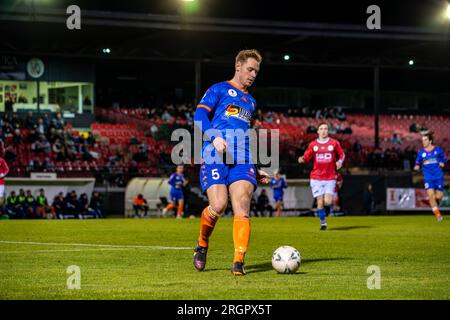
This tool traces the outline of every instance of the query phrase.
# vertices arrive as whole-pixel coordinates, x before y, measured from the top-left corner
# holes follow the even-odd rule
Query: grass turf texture
[[[233,277],[230,272],[233,252],[232,219],[224,218],[219,221],[211,239],[207,265],[204,272],[197,272],[192,265],[193,250],[167,250],[143,248],[123,248],[62,246],[0,243],[0,299],[250,299],[450,299],[450,220],[439,224],[430,216],[374,217],[337,217],[328,219],[329,231],[320,231],[318,218],[253,218],[252,223],[252,236],[246,259],[247,277]],[[194,247],[199,229],[200,219],[173,220],[169,219],[104,219],[106,220],[0,221],[0,241],[102,244],[148,246]],[[296,274],[278,274],[271,268],[271,254],[280,245],[293,245],[302,254],[302,265]],[[81,268],[81,290],[68,290],[66,268],[75,264]],[[367,268],[371,265],[378,265],[381,271],[381,290],[367,289]]]

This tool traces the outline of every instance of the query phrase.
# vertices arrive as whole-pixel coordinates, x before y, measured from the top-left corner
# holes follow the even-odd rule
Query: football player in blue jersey
[[[428,195],[430,206],[434,215],[440,223],[443,219],[438,206],[443,197],[444,177],[442,168],[444,167],[447,161],[445,154],[440,148],[434,145],[434,140],[432,131],[427,133],[423,134],[422,139],[423,147],[418,153],[414,169],[418,171],[421,167],[424,177],[424,185]]]
[[[168,184],[171,186],[170,191],[170,198],[171,202],[163,209],[163,215],[165,215],[168,211],[177,207],[177,213],[176,217],[179,219],[183,217],[184,199],[182,189],[183,191],[183,186],[187,184],[187,180],[184,177],[183,173],[184,169],[183,165],[177,165],[176,172],[171,175],[169,179]]]
[[[275,177],[271,179],[270,186],[273,190],[273,195],[275,203],[276,212],[276,216],[281,218],[283,207],[283,201],[284,189],[287,188],[287,184],[285,179],[280,175],[279,171],[275,172]]]
[[[249,132],[257,103],[247,90],[254,82],[258,74],[262,58],[258,50],[241,50],[235,58],[235,74],[231,80],[214,84],[206,92],[197,107],[194,117],[195,125],[201,129],[205,136],[202,151],[202,160],[200,172],[200,181],[202,189],[207,195],[210,204],[202,211],[200,233],[194,255],[194,267],[201,272],[205,268],[209,239],[219,218],[227,207],[229,194],[234,215],[233,227],[234,257],[231,272],[235,275],[245,275],[244,267],[244,257],[247,250],[250,237],[250,205],[253,193],[257,185],[257,181],[268,184],[269,178],[268,173],[257,169],[252,160],[249,144],[251,139],[247,136],[235,142],[237,132]],[[223,156],[232,154],[232,161],[223,161]]]

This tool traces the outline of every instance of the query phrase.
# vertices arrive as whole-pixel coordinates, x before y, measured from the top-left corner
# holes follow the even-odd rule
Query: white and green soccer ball
[[[295,273],[299,268],[301,264],[301,256],[299,251],[295,248],[291,246],[281,246],[275,250],[272,256],[272,265],[275,270],[279,273]]]

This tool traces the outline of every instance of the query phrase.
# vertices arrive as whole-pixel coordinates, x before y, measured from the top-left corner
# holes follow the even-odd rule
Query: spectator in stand
[[[142,143],[137,139],[138,138],[134,135],[133,135],[129,142],[130,145],[138,145]]]
[[[137,162],[134,160],[133,159],[130,163],[128,173],[129,171],[130,177],[130,178],[135,177],[137,176],[139,171],[137,166]]]
[[[313,133],[317,133],[317,129],[311,122],[307,128],[307,132],[308,134]]]
[[[419,129],[416,123],[412,123],[409,128],[409,131],[413,133],[415,133],[419,132]]]
[[[143,196],[142,194],[138,194],[134,199],[133,202],[133,208],[135,212],[135,218],[147,216],[149,208],[147,202],[147,201]],[[143,211],[144,213],[144,215],[143,216],[139,214],[139,211]]]
[[[29,130],[35,129],[36,127],[36,123],[34,119],[33,114],[31,111],[28,111],[24,121],[24,127]]]
[[[36,127],[36,132],[40,135],[46,135],[47,133],[47,128],[42,117],[41,116],[38,120]]]
[[[135,160],[137,162],[141,162],[148,161],[148,146],[144,143],[142,143],[138,148],[138,152],[133,155],[133,160]]]
[[[173,116],[171,115],[167,109],[166,108],[161,116],[161,120],[162,120],[167,123],[172,121],[173,120]]]
[[[402,145],[400,144],[402,144],[402,140],[401,140],[399,135],[397,133],[393,133],[393,134],[390,141],[392,142],[390,143],[396,144]]]
[[[15,129],[13,135],[13,144],[20,144],[24,141],[23,140],[20,129]]]
[[[346,115],[344,111],[343,112],[342,107],[338,107],[335,115],[336,118],[341,121],[345,121],[346,119]]]
[[[40,158],[35,158],[34,160],[30,160],[29,165],[28,163],[27,171],[30,172],[37,172],[42,170],[42,165],[39,159]]]
[[[64,218],[65,210],[65,204],[64,195],[61,191],[57,196],[55,196],[52,206],[53,210],[58,218],[62,219]]]
[[[37,212],[41,218],[53,219],[57,217],[56,216],[53,207],[48,204],[47,197],[45,196],[45,192],[42,188],[39,190],[39,194],[36,199],[37,207]]]
[[[41,217],[37,215],[36,208],[36,201],[33,195],[32,194],[31,190],[27,190],[26,195],[24,207],[26,213],[29,218],[39,218]]]
[[[101,195],[97,192],[94,192],[92,195],[89,206],[90,209],[94,214],[96,218],[103,218],[103,199]]]
[[[55,166],[53,162],[51,161],[49,157],[45,157],[43,163],[42,161],[41,167],[44,172],[53,172],[55,168]]]
[[[356,140],[353,145],[353,152],[356,152],[354,153],[359,154],[362,150],[362,145],[358,142],[360,141]]]
[[[58,129],[63,129],[65,124],[64,120],[60,112],[59,112],[55,115],[57,116],[53,119],[55,119],[56,127]]]
[[[10,145],[7,147],[6,148],[4,156],[5,161],[10,162],[8,163],[13,163],[15,162],[17,158],[17,154],[16,154],[12,145]]]

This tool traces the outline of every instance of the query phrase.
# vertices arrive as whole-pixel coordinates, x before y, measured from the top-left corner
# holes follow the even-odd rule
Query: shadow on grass
[[[253,273],[264,272],[273,270],[273,268],[271,262],[268,262],[264,263],[246,266],[245,270],[249,273]],[[347,258],[344,257],[340,258],[328,258],[306,259],[302,259],[302,265],[312,263],[316,263],[329,261],[344,260],[350,260],[350,258]],[[307,274],[307,272],[298,272],[294,274]]]
[[[330,231],[346,231],[356,229],[361,229],[374,228],[371,226],[344,226],[342,227],[331,227],[327,229]]]
[[[270,262],[266,262],[264,263],[256,264],[245,266],[245,269],[247,273],[257,273],[262,272],[273,271],[272,263]],[[329,261],[347,260],[351,260],[351,258],[343,257],[340,257],[336,258],[328,258],[306,259],[302,259],[301,265],[305,265],[303,264],[317,263]],[[231,264],[229,268],[218,268],[206,269],[202,272],[221,271],[230,271],[231,273]],[[297,272],[294,274],[307,274],[307,272]]]

